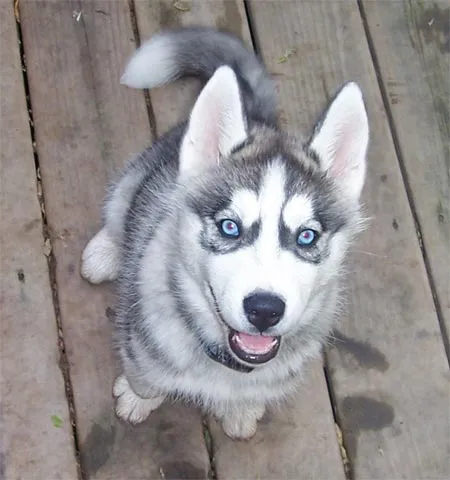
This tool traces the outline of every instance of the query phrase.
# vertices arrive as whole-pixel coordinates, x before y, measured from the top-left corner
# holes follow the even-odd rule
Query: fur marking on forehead
[[[265,258],[267,261],[275,255],[279,248],[279,236],[278,232],[281,213],[285,200],[285,168],[281,161],[275,161],[269,167],[265,173],[259,195],[260,206],[261,210],[261,232],[258,243],[258,249],[260,254],[260,258]]]
[[[314,213],[313,204],[310,198],[305,195],[297,194],[288,200],[288,201],[283,211],[283,220],[286,226],[292,231],[294,231],[314,217]]]
[[[285,166],[281,160],[276,160],[269,165],[262,179],[262,183],[259,195],[259,200],[261,207],[261,212],[263,219],[276,217],[278,222],[282,207],[285,201]]]
[[[276,217],[278,222],[281,213],[282,207],[285,201],[285,167],[281,161],[277,160],[267,166],[261,175],[257,190],[243,187],[233,192],[230,204],[230,210],[236,214],[242,222],[244,226],[249,227],[260,219],[264,222],[265,219],[274,218]]]
[[[238,215],[244,227],[249,228],[253,224],[259,220],[260,214],[260,207],[257,194],[254,191],[246,189],[240,189],[233,194],[231,202],[231,210],[237,215]]]

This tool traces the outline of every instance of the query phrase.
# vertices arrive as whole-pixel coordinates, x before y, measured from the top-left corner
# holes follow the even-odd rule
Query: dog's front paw
[[[151,398],[143,398],[137,395],[132,389],[128,381],[124,375],[120,375],[115,381],[113,388],[113,395],[116,400],[115,411],[117,416],[121,419],[129,422],[133,424],[137,424],[143,422],[149,416],[151,412],[157,409],[163,402],[165,398],[164,396],[159,396]]]
[[[81,265],[81,276],[92,284],[98,284],[107,281],[112,281],[118,278],[119,260],[119,248],[109,234],[104,227],[89,241],[82,254]]]
[[[265,410],[265,405],[255,405],[250,408],[238,409],[231,411],[222,418],[222,427],[226,435],[236,440],[248,440],[255,435],[257,428],[257,421],[263,417]]]

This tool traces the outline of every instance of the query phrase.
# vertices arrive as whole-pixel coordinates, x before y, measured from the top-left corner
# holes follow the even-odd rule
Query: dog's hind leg
[[[233,439],[240,440],[247,440],[251,438],[255,435],[257,428],[257,421],[261,419],[265,412],[265,406],[262,404],[254,404],[248,406],[238,405],[228,410],[226,414],[221,417],[221,421],[222,427],[226,435],[227,435]]]
[[[120,256],[120,245],[123,240],[123,233],[127,212],[136,189],[141,179],[141,175],[134,175],[130,166],[129,171],[124,173],[120,179],[113,185],[109,189],[106,200],[103,213],[104,221],[104,226],[89,242],[82,253],[81,266],[81,276],[91,283],[96,284],[106,281],[111,281],[116,280],[119,274]],[[134,161],[139,161],[139,158]]]
[[[143,398],[136,394],[130,385],[125,375],[120,375],[115,381],[113,389],[113,395],[116,400],[115,411],[117,416],[123,420],[135,424],[141,423],[149,416],[151,412],[155,410],[162,404],[165,399],[165,396],[157,396],[149,398]]]
[[[106,281],[112,281],[117,279],[119,272],[120,255],[119,247],[114,239],[109,233],[107,227],[103,227],[89,242],[82,253],[81,266],[81,276],[92,284],[97,284]]]

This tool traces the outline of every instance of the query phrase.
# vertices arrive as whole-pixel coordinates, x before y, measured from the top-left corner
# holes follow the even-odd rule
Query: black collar
[[[204,347],[205,353],[213,360],[233,370],[243,373],[248,373],[253,372],[254,368],[242,364],[235,360],[231,354],[227,350],[220,346],[216,344],[205,344]]]

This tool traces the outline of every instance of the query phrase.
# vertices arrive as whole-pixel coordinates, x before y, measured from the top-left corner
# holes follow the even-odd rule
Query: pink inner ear
[[[186,133],[184,137],[180,154],[180,173],[191,172],[197,175],[202,169],[217,165],[220,155],[227,156],[233,147],[247,137],[238,83],[235,74],[229,67],[224,66],[219,68],[204,88],[193,108]]]
[[[329,108],[324,121],[315,135],[310,145],[320,158],[322,169],[328,172],[342,187],[344,192],[351,197],[358,198],[364,182],[365,172],[365,158],[369,135],[367,116],[360,89],[356,84],[350,83],[339,93]]]
[[[352,132],[350,132],[347,125],[336,135],[336,138],[330,153],[333,159],[330,168],[331,175],[337,178],[342,178],[354,168],[354,159],[352,159],[352,144],[354,141],[352,138]]]
[[[220,126],[220,102],[214,101],[209,104],[211,105],[202,104],[196,116],[195,126],[192,124],[191,134],[191,138],[199,155],[202,156],[198,160],[201,164],[210,165],[218,162],[219,156]]]
[[[355,173],[362,167],[361,162],[361,158],[364,154],[362,144],[362,133],[358,115],[354,115],[346,119],[346,121],[336,133],[336,137],[331,148],[330,155],[332,158],[330,169],[330,174],[337,179],[342,179]]]

